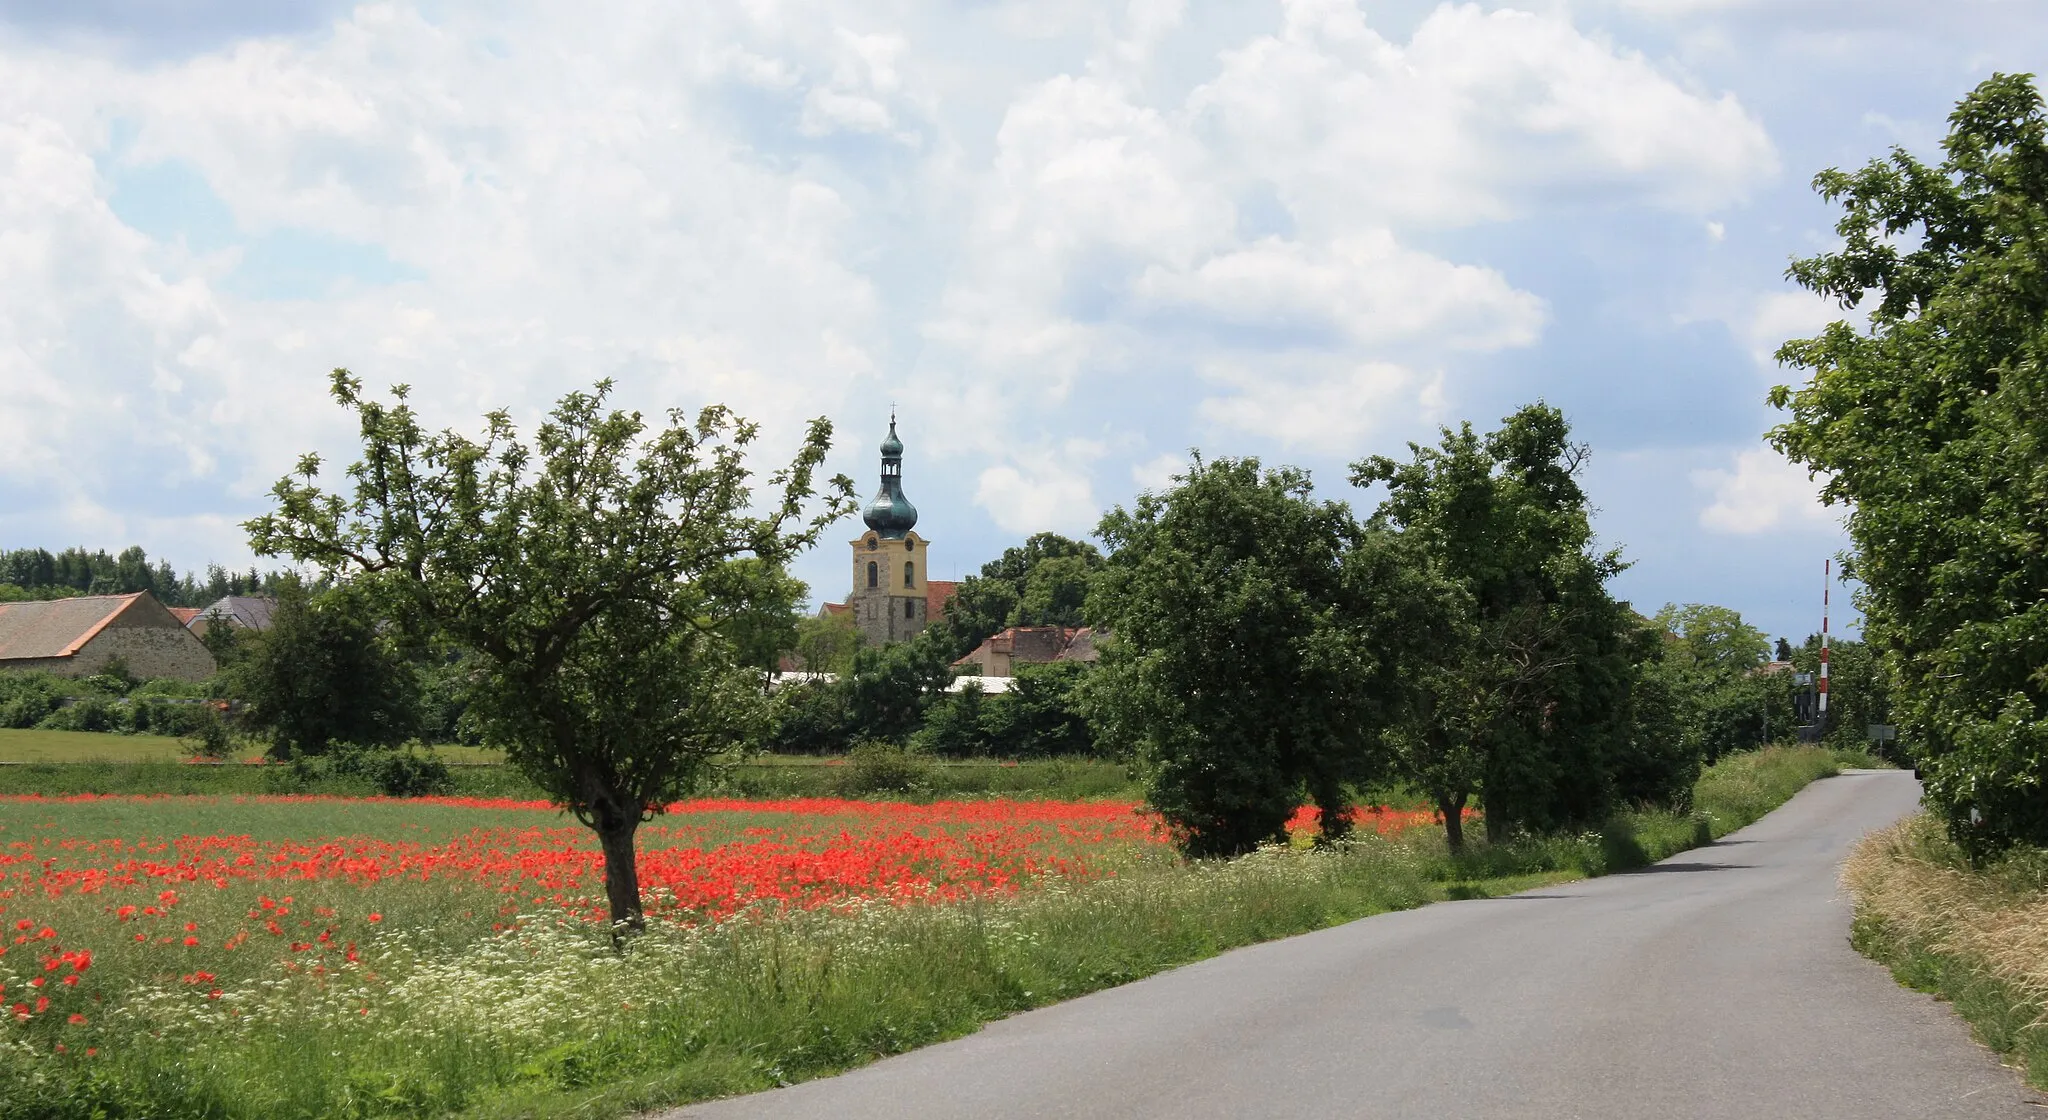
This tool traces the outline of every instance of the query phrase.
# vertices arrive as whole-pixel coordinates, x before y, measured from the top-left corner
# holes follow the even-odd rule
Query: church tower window
[[[904,587],[907,589],[914,588],[915,584],[914,575],[914,563],[906,562],[903,569],[903,573]]]
[[[911,599],[904,599],[905,608],[904,612],[905,618],[914,620],[915,616],[915,600]]]
[[[879,579],[879,571],[878,564],[871,560],[867,565],[867,585],[870,589],[878,587]]]

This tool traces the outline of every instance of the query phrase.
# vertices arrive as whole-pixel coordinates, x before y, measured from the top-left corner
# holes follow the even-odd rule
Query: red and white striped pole
[[[1824,725],[1828,706],[1829,676],[1829,600],[1832,578],[1832,563],[1831,558],[1824,562],[1823,615],[1821,635],[1818,687],[1818,713],[1821,721]]]

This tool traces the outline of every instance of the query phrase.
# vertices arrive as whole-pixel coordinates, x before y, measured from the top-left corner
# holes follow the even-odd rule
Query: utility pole
[[[1832,559],[1828,558],[1824,563],[1823,612],[1819,667],[1817,707],[1818,721],[1824,735],[1827,720],[1829,684],[1829,607],[1832,578]]]

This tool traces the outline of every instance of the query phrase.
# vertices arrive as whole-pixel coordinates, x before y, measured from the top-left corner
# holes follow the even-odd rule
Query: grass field
[[[190,748],[181,740],[173,737],[27,729],[0,729],[0,763],[176,762],[189,756]]]
[[[1481,897],[1635,865],[1748,822],[1837,764],[1822,750],[1774,750],[1723,761],[1699,785],[1699,815],[1636,814],[1595,835],[1526,840],[1450,858],[1427,813],[1369,813],[1359,839],[1334,850],[1278,849],[1235,861],[1182,862],[1131,803],[988,800],[921,804],[836,800],[688,802],[643,829],[640,848],[652,928],[617,957],[600,920],[601,864],[586,831],[546,806],[507,800],[355,800],[308,797],[0,797],[0,1116],[316,1117],[608,1115],[811,1077],[974,1029],[986,1020],[1142,976],[1229,948],[1444,898]]]
[[[152,735],[0,728],[0,763],[49,763],[62,764],[96,762],[126,763],[145,762],[179,762],[191,756],[191,745],[179,738]],[[490,764],[503,762],[502,752],[452,744],[430,748],[437,756],[452,764]],[[261,746],[251,746],[239,756],[243,761],[261,758]]]

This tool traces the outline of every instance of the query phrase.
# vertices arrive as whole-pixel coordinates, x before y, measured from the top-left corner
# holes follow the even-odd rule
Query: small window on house
[[[914,620],[915,616],[915,599],[905,599],[905,618]]]
[[[914,563],[906,562],[903,568],[903,585],[906,589],[915,587],[914,578]]]
[[[876,588],[879,584],[879,570],[878,565],[875,561],[870,561],[867,566],[867,586],[870,588]]]

